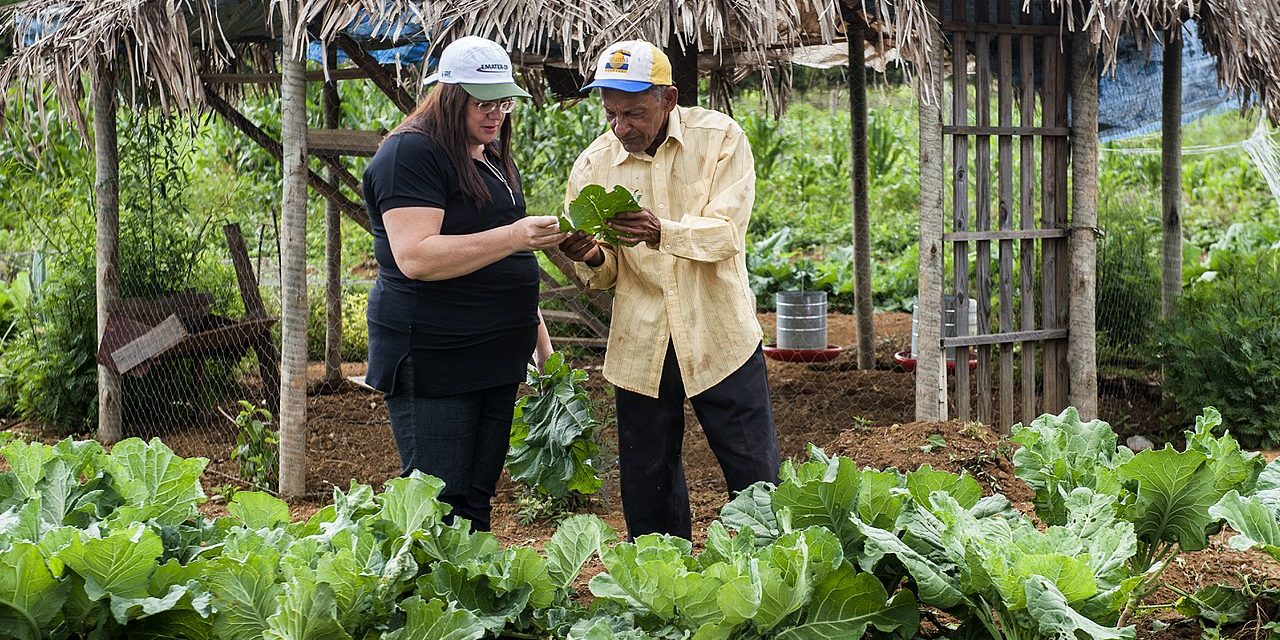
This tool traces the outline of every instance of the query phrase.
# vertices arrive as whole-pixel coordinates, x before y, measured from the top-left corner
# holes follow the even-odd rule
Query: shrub
[[[368,329],[366,315],[369,291],[366,287],[346,289],[342,294],[341,357],[344,362],[363,362],[367,360],[368,352]],[[309,308],[307,331],[308,359],[323,361],[325,356],[326,326],[326,315],[324,291],[312,291],[308,298]]]
[[[1217,406],[1221,411],[1225,422],[1246,446],[1270,448],[1280,444],[1280,250],[1249,254],[1218,254],[1221,270],[1208,272],[1185,291],[1177,312],[1162,329],[1158,353],[1165,370],[1164,388],[1183,412],[1191,416],[1202,406]]]
[[[1109,219],[1105,235],[1098,244],[1097,263],[1096,323],[1100,361],[1109,364],[1143,368],[1151,363],[1150,350],[1161,309],[1161,277],[1155,244],[1157,223],[1132,214],[1135,202],[1127,198],[1123,204],[1107,199],[1102,217]]]

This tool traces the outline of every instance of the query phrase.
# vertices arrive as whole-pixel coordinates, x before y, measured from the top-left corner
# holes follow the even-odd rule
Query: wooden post
[[[1163,236],[1162,286],[1162,313],[1166,318],[1173,313],[1182,290],[1181,164],[1182,43],[1179,31],[1176,27],[1166,31],[1164,40],[1163,71],[1162,132],[1162,165],[1161,180]]]
[[[332,201],[325,200],[326,241],[325,248],[325,299],[326,319],[324,384],[336,387],[342,380],[342,306],[341,267],[341,211]],[[327,129],[338,129],[340,125],[340,101],[337,82],[331,79],[324,83],[322,94],[324,125]],[[329,69],[337,69],[336,49],[330,45],[326,52]],[[325,179],[334,184],[338,178],[333,168],[325,168]]]
[[[916,385],[916,419],[922,421],[939,421],[947,418],[947,384],[944,352],[941,345],[940,327],[944,261],[943,248],[943,182],[942,90],[943,66],[942,43],[939,36],[924,42],[931,68],[917,75],[917,97],[919,105],[920,185],[920,251],[918,275],[918,327]],[[939,0],[928,0],[926,9],[936,17],[941,15]]]
[[[998,165],[997,222],[1001,231],[1011,231],[1013,227],[1013,136],[1002,135],[997,138]],[[1002,33],[997,36],[998,68],[997,95],[999,127],[1012,129],[1013,123],[1013,45],[1012,34]],[[999,434],[1008,435],[1014,422],[1014,356],[1012,343],[1004,343],[999,346],[998,358],[999,376],[999,409],[996,427]],[[999,333],[1013,332],[1013,240],[1000,240],[998,247]],[[1012,0],[997,0],[997,20],[1002,24],[1012,24]]]
[[[117,139],[116,96],[116,71],[105,61],[101,61],[95,66],[92,85],[94,112],[96,235],[96,262],[97,338],[100,344],[105,331],[109,313],[120,300],[119,253],[119,162]],[[98,367],[98,439],[106,445],[122,439],[122,389],[120,375],[100,363]]]
[[[1071,77],[1072,121],[1071,141],[1072,197],[1070,248],[1071,261],[1068,348],[1069,378],[1068,401],[1078,409],[1083,420],[1097,418],[1096,330],[1095,319],[1097,198],[1098,194],[1098,110],[1097,49],[1089,33],[1072,33]]]
[[[952,142],[953,231],[966,232],[970,231],[969,216],[968,164],[969,140],[968,135],[953,135]],[[958,239],[952,246],[953,291],[956,297],[955,318],[957,336],[970,336],[976,327],[969,327],[969,257],[968,242]],[[953,44],[953,60],[966,61],[953,67],[952,80],[952,125],[965,127],[969,122],[968,109],[967,32],[955,31],[952,36]],[[954,396],[957,419],[966,422],[972,419],[970,370],[968,366],[970,350],[969,346],[957,346],[954,352],[954,362],[961,364],[954,369]],[[962,25],[968,23],[966,0],[952,0],[952,22]]]
[[[870,246],[867,120],[867,100],[865,54],[865,21],[861,14],[842,4],[848,41],[851,132],[851,180],[854,283],[854,301],[856,322],[858,369],[871,369],[875,366]]]
[[[280,440],[279,491],[283,496],[298,497],[305,495],[307,464],[306,412],[307,324],[306,241],[307,172],[305,59],[297,47],[294,22],[298,19],[296,4],[282,3],[284,41],[281,62],[283,80],[281,85],[283,180],[281,223],[281,343],[281,399],[278,420]]]

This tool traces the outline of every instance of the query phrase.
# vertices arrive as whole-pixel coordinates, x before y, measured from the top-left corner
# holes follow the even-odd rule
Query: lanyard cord
[[[517,204],[514,197],[514,192],[506,176],[493,165],[490,162],[487,156],[482,151],[482,160],[486,167],[492,171],[507,189],[511,198],[512,204],[513,205]]]

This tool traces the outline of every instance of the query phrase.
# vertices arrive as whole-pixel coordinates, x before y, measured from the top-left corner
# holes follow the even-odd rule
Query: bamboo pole
[[[95,185],[96,225],[96,269],[97,337],[100,344],[105,332],[109,311],[118,303],[121,293],[119,270],[119,164],[116,111],[117,107],[116,92],[117,81],[114,68],[103,60],[95,66],[92,85],[94,110]],[[106,445],[122,439],[122,389],[120,376],[109,368],[100,364],[98,368],[98,439]]]
[[[326,241],[325,248],[325,295],[326,323],[324,384],[332,386],[339,384],[342,379],[342,312],[341,263],[341,212],[333,201],[325,200]],[[325,129],[338,129],[340,125],[340,101],[336,79],[324,82],[322,93],[322,106]],[[331,45],[326,50],[327,64],[330,69],[337,69],[336,49]],[[326,168],[325,177],[328,182],[337,183],[337,172],[332,168]]]
[[[1095,321],[1097,204],[1098,194],[1098,122],[1097,48],[1087,33],[1073,33],[1071,62],[1072,126],[1071,146],[1072,196],[1070,251],[1071,264],[1068,347],[1069,379],[1068,400],[1085,420],[1097,418],[1096,330]]]
[[[305,59],[302,52],[295,50],[296,38],[285,38],[281,59],[282,75],[281,97],[282,115],[283,186],[281,220],[281,335],[281,403],[278,419],[280,439],[279,492],[287,497],[302,497],[305,493],[306,463],[306,369],[307,365],[306,324],[308,314],[306,280],[306,214],[307,180]],[[282,3],[283,33],[294,33],[294,23],[298,18],[296,5]]]
[[[1176,27],[1165,32],[1163,63],[1162,140],[1162,163],[1161,182],[1163,233],[1162,287],[1162,313],[1166,318],[1173,313],[1182,291],[1181,153],[1182,53],[1182,40]]]
[[[916,420],[939,421],[947,418],[947,384],[944,352],[941,346],[940,326],[944,263],[942,235],[943,231],[943,157],[942,114],[941,110],[943,65],[942,41],[932,39],[924,44],[935,72],[927,74],[918,74],[916,82],[920,124],[920,253],[918,275],[918,327],[916,385]],[[935,16],[941,15],[939,0],[929,0],[926,8]],[[921,78],[926,78],[931,86],[926,86]]]
[[[856,323],[858,369],[874,369],[874,335],[870,248],[867,118],[867,95],[864,39],[866,26],[863,16],[852,10],[845,9],[846,31],[848,35],[850,110],[851,118],[851,179],[854,280],[854,299]]]

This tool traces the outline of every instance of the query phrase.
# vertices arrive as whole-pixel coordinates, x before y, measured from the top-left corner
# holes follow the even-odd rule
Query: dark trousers
[[[685,423],[684,404],[686,397],[673,346],[669,347],[663,367],[658,399],[621,389],[615,389],[619,440],[620,485],[625,519],[631,539],[649,533],[665,533],[689,539],[692,533],[689,499],[681,457]],[[780,459],[762,350],[758,348],[744,365],[712,388],[690,398],[696,416],[721,467],[730,496],[759,481],[776,482]]]
[[[472,523],[473,530],[490,531],[491,501],[507,455],[517,384],[509,384],[446,397],[415,397],[411,358],[406,358],[397,373],[394,393],[386,396],[392,431],[402,463],[402,476],[407,476],[414,470],[437,477],[446,483],[439,500],[452,506],[452,517],[463,517]]]

